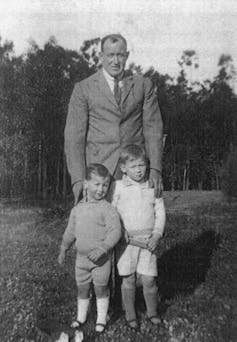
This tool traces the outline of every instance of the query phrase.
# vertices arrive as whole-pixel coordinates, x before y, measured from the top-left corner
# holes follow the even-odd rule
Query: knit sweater
[[[73,242],[75,242],[77,253],[83,255],[88,255],[89,252],[96,248],[100,248],[107,252],[113,248],[119,240],[121,236],[121,229],[119,216],[116,210],[105,199],[98,201],[81,202],[72,209],[67,227],[64,233],[62,241],[62,248],[69,249]]]

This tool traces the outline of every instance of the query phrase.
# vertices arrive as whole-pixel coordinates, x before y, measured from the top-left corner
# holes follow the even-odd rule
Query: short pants
[[[157,264],[157,259],[156,255],[150,252],[149,250],[138,247],[137,246],[127,245],[125,249],[118,259],[117,264],[118,272],[120,276],[124,276],[129,275],[135,272],[144,275],[155,277],[158,275]]]
[[[106,261],[100,266],[96,265],[95,263],[90,260],[89,260],[87,256],[80,256],[82,255],[78,256],[77,257],[75,269],[75,274],[76,282],[78,286],[84,285],[92,282],[96,286],[108,286],[111,270],[111,257],[108,257]]]

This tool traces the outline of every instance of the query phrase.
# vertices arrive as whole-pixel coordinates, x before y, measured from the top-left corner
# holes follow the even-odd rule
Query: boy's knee
[[[109,290],[107,285],[103,286],[101,286],[95,285],[94,288],[95,294],[97,298],[101,298],[108,297],[109,295]]]
[[[89,283],[84,285],[79,285],[78,288],[78,297],[82,299],[86,299],[89,298],[90,286],[91,284]]]
[[[149,289],[155,289],[157,288],[156,279],[155,277],[142,275],[142,283],[144,288]]]
[[[129,289],[133,289],[135,287],[136,281],[135,273],[133,274],[132,274],[128,276],[124,276],[122,282],[123,289],[124,288]]]

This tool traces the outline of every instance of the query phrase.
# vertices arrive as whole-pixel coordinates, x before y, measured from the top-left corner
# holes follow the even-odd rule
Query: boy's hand
[[[63,252],[61,251],[58,257],[58,262],[61,266],[64,262],[65,260],[65,252]]]
[[[154,252],[157,247],[159,239],[161,238],[161,236],[157,234],[153,234],[150,238],[147,245],[148,245],[148,248],[150,252]]]
[[[96,262],[105,254],[107,253],[102,249],[98,248],[97,248],[93,250],[88,254],[88,257],[91,261]]]

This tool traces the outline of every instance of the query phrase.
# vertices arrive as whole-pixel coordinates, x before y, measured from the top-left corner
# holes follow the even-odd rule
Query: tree
[[[33,163],[37,172],[38,195],[43,196],[45,199],[49,193],[53,196],[62,192],[66,194],[67,190],[65,188],[67,182],[65,173],[66,171],[63,144],[63,134],[67,111],[67,107],[74,83],[86,77],[90,70],[87,62],[83,59],[81,55],[73,51],[65,50],[60,46],[58,46],[55,39],[52,36],[49,41],[45,44],[42,50],[36,44],[32,44],[28,52],[25,64],[24,78],[26,85],[26,91],[30,106],[31,118],[32,139],[35,143],[34,148],[34,152]]]
[[[199,65],[198,56],[195,50],[185,50],[182,55],[180,60],[178,63],[181,68],[181,74],[180,76],[184,78],[187,77],[187,84],[190,86],[188,87],[192,87],[195,83],[193,79],[195,70],[198,69]]]
[[[84,41],[82,47],[80,48],[80,52],[82,56],[91,68],[91,71],[92,73],[96,71],[100,65],[99,54],[99,50],[100,52],[99,45],[101,40],[98,36],[97,38],[89,40]]]
[[[51,37],[42,49],[32,40],[26,55],[17,57],[14,54],[14,46],[12,42],[4,42],[0,39],[0,175],[1,193],[5,195],[32,194],[45,198],[49,196],[65,196],[71,184],[66,169],[63,145],[63,135],[69,99],[75,83],[87,77],[99,68],[99,48],[100,38],[85,41],[79,51],[67,50],[58,45],[55,38]],[[142,74],[151,79],[155,86],[164,123],[164,132],[167,136],[164,152],[164,184],[166,190],[211,189],[220,189],[220,180],[223,186],[233,173],[233,151],[237,145],[237,99],[233,89],[235,71],[231,55],[221,55],[218,63],[219,71],[215,78],[198,84],[194,82],[194,72],[198,67],[198,58],[195,50],[184,50],[179,62],[180,72],[177,79],[161,74],[152,67],[144,73],[141,66],[132,63],[129,67],[128,73]],[[234,189],[230,182],[229,189]]]
[[[25,181],[25,167],[24,158],[26,151],[27,141],[22,133],[25,126],[25,122],[22,118],[22,114],[24,110],[24,103],[22,95],[21,80],[20,76],[22,64],[22,57],[15,58],[14,53],[14,43],[6,41],[3,45],[0,38],[0,111],[0,149],[1,153],[0,162],[0,181],[2,194],[9,195],[16,193],[24,192],[26,184]]]

